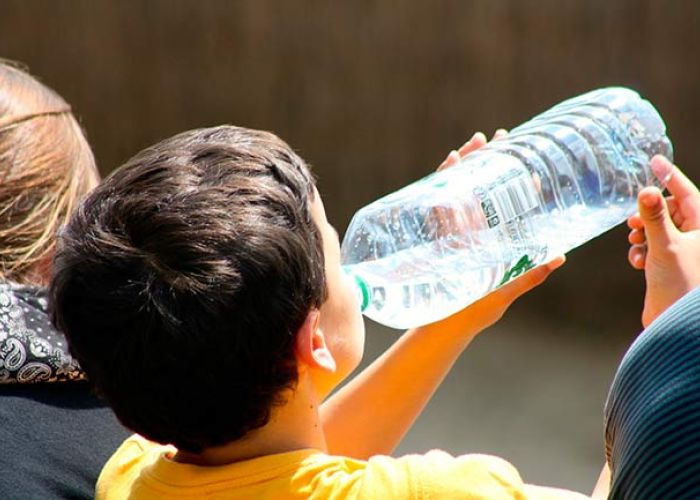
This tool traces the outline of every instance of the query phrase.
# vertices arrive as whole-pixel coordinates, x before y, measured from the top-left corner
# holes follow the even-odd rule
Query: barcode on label
[[[529,176],[515,175],[506,179],[502,179],[500,183],[492,185],[490,196],[502,221],[510,221],[531,210],[537,206],[538,202]]]
[[[534,194],[529,176],[524,177],[520,175],[495,188],[492,193],[493,199],[495,203],[502,220],[509,221],[531,210],[537,206],[537,199]]]

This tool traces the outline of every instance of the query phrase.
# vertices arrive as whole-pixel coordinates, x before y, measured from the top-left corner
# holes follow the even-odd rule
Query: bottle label
[[[510,221],[537,207],[538,202],[532,179],[528,173],[512,167],[496,177],[490,182],[476,188],[472,191],[479,201],[488,225],[490,229],[496,228],[501,223]]]
[[[498,286],[501,286],[513,279],[525,273],[531,269],[535,267],[535,265],[527,254],[524,254],[518,261],[518,262],[507,271]]]
[[[474,194],[480,202],[482,211],[487,221],[488,227],[492,229],[500,224],[500,219],[497,213],[492,199],[488,196],[487,192],[484,188],[478,187],[473,190]]]

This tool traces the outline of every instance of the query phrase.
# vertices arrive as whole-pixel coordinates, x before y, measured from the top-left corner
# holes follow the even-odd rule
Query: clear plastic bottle
[[[617,225],[636,211],[636,196],[643,187],[658,183],[648,165],[655,154],[672,157],[672,148],[662,119],[652,105],[630,89],[615,87],[593,91],[558,104],[463,159],[459,164],[428,176],[374,202],[358,211],[347,229],[342,246],[343,267],[356,280],[365,316],[393,328],[406,328],[434,322],[457,311],[533,267],[578,246]]]

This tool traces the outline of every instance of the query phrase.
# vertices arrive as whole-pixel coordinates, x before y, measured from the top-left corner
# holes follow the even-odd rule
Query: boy
[[[450,318],[406,333],[382,357],[326,401],[326,397],[360,362],[365,331],[353,287],[340,268],[338,235],[326,220],[323,205],[306,164],[282,141],[273,134],[228,126],[188,131],[140,152],[92,193],[62,233],[55,261],[52,295],[55,323],[67,334],[74,353],[92,381],[125,425],[139,434],[126,441],[107,464],[98,483],[98,498],[581,498],[577,493],[525,485],[511,465],[494,457],[470,455],[455,458],[438,451],[395,459],[383,455],[393,450],[463,349],[479,331],[496,321],[515,298],[543,281],[563,258],[537,268]],[[451,153],[443,167],[486,142],[479,133],[458,152]]]

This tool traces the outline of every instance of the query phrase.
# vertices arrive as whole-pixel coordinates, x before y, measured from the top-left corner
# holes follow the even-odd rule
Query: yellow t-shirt
[[[424,455],[409,455],[399,458],[378,456],[366,461],[328,455],[316,450],[308,449],[266,456],[223,466],[208,467],[178,463],[171,460],[175,448],[157,445],[139,436],[133,436],[125,441],[104,467],[97,484],[97,500],[150,499],[339,499],[387,500],[394,499],[580,499],[588,497],[568,491],[525,485],[516,470],[504,460],[487,455],[469,455],[454,457],[442,451],[432,451]]]

